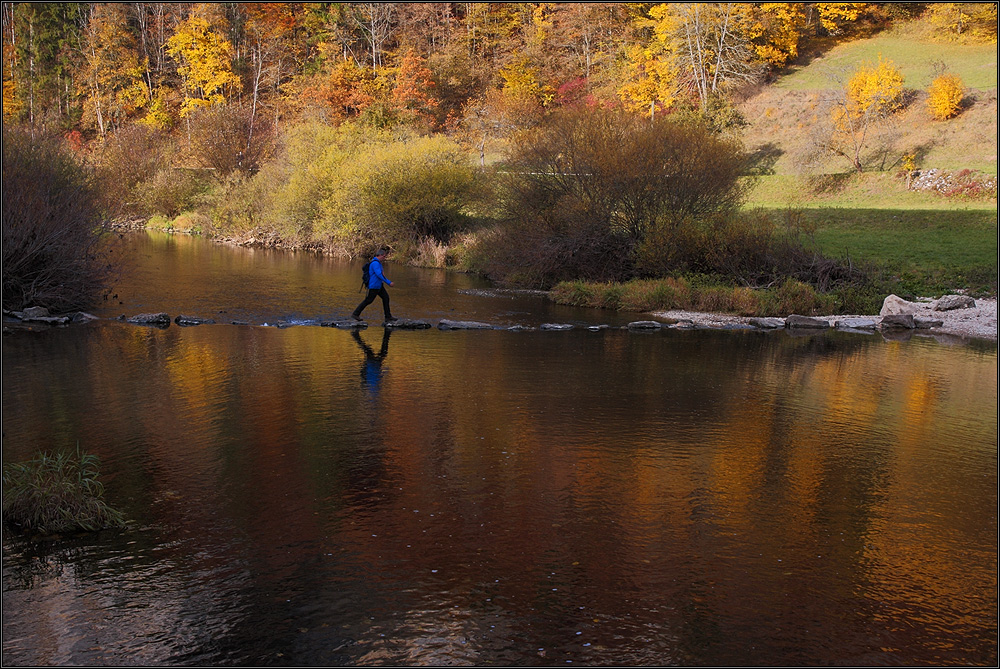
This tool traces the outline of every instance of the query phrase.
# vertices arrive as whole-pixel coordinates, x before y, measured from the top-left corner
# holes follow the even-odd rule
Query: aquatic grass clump
[[[4,464],[2,477],[3,485],[2,502],[3,522],[6,527],[19,532],[47,534],[82,530],[93,531],[109,528],[121,528],[125,526],[123,514],[103,502],[104,486],[99,480],[99,459],[95,455],[82,452],[78,447],[75,452],[41,453],[28,462]]]

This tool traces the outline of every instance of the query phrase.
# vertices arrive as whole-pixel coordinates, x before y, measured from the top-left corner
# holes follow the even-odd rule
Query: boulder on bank
[[[885,298],[879,315],[882,316],[906,314],[913,314],[921,310],[921,305],[916,303],[905,300],[893,294],[891,294]]]
[[[785,318],[785,328],[826,329],[830,327],[829,321],[822,319],[793,314]]]
[[[944,323],[944,321],[935,319],[928,318],[914,317],[914,327],[917,329],[929,329],[937,327],[941,327]]]
[[[935,311],[947,311],[956,309],[976,307],[976,304],[973,298],[962,295],[945,295],[932,303],[931,309]]]

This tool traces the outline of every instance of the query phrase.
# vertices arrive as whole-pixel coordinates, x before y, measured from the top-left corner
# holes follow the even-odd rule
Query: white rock
[[[892,294],[885,298],[880,312],[880,316],[895,315],[911,315],[918,312],[921,308],[918,304],[904,300],[896,295]]]

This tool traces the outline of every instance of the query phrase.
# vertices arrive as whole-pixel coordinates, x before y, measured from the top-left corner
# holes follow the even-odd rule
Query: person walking
[[[362,321],[361,314],[366,307],[374,301],[377,296],[381,297],[385,321],[390,322],[398,320],[391,315],[389,296],[384,284],[392,286],[393,282],[385,278],[383,264],[388,249],[381,247],[370,262],[369,267],[367,294],[363,301],[359,304],[352,314],[354,320]]]

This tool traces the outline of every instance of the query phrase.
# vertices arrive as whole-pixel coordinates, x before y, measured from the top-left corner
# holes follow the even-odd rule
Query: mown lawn
[[[997,294],[998,248],[997,210],[883,209],[815,208],[800,210],[804,228],[813,230],[807,237],[819,252],[826,256],[875,262],[891,271],[899,280],[902,289],[916,295],[932,295],[966,288],[977,294]]]

